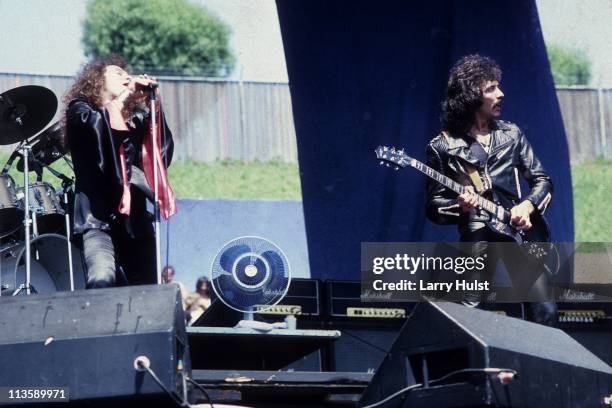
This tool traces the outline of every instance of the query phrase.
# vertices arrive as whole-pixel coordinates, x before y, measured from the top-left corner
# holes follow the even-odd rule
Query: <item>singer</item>
[[[156,79],[147,75],[132,76],[126,72],[124,61],[120,57],[114,56],[105,59],[97,59],[84,66],[64,98],[66,105],[66,136],[73,160],[75,177],[74,234],[82,236],[84,255],[87,268],[87,288],[91,288],[156,283],[154,217],[147,209],[147,199],[152,203],[154,199],[153,165],[158,165],[158,185],[160,212],[166,219],[176,212],[175,196],[167,180],[166,170],[171,161],[173,150],[173,139],[159,104],[157,105],[158,131],[156,141],[152,138],[150,125],[151,113],[147,103],[153,91],[159,96]],[[158,156],[154,155],[153,143],[157,143]]]

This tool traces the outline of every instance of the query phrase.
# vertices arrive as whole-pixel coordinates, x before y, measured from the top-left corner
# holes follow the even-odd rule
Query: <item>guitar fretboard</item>
[[[414,159],[409,161],[410,165],[458,194],[465,194],[468,190],[466,187],[458,183],[428,166]],[[496,216],[497,214],[498,206],[493,202],[481,196],[477,195],[477,203],[480,207]]]

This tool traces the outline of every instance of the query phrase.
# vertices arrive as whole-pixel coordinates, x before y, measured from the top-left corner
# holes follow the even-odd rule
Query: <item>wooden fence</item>
[[[612,89],[605,89],[583,88],[573,87],[575,88],[557,88],[557,95],[563,118],[569,149],[571,162],[575,164],[596,159],[602,157],[612,157]]]
[[[182,160],[213,161],[217,159],[256,160],[281,160],[287,162],[297,162],[297,148],[289,88],[286,83],[243,82],[208,79],[174,78],[160,78],[165,112],[176,139],[175,148],[175,159]],[[72,78],[65,76],[49,76],[22,74],[0,74],[0,92],[23,85],[40,85],[49,88],[61,99],[72,82]],[[60,100],[60,107],[54,119],[58,120],[65,109]]]
[[[244,82],[207,79],[179,78],[160,78],[164,105],[168,120],[177,139],[175,157],[180,160],[213,161],[219,159],[254,160],[266,161],[275,159],[290,162],[297,162],[297,149],[289,86],[285,83]],[[557,88],[557,93],[566,130],[572,164],[610,156],[612,140],[612,89],[574,88]],[[61,98],[72,81],[72,77],[22,74],[0,74],[0,92],[22,85],[33,84],[45,86],[53,91]],[[57,120],[64,109],[61,104],[55,119]]]

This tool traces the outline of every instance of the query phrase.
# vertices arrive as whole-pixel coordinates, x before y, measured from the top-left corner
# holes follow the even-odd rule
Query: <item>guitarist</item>
[[[550,202],[553,188],[550,178],[524,135],[517,125],[499,119],[504,95],[500,87],[501,69],[492,59],[478,55],[468,55],[459,60],[451,69],[445,97],[442,103],[442,133],[430,141],[427,147],[427,164],[433,168],[462,184],[471,186],[470,192],[458,196],[434,180],[429,181],[426,211],[429,219],[438,224],[458,224],[461,242],[472,242],[473,256],[481,256],[487,251],[488,243],[509,240],[485,225],[489,215],[477,208],[476,193],[487,191],[492,192],[499,203],[510,210],[512,223],[518,230],[529,230],[532,226],[533,217],[543,213]],[[532,320],[545,324],[551,324],[556,316],[556,305],[552,302],[529,303]],[[516,278],[521,271],[521,260],[516,259],[518,251],[509,256],[501,254],[514,282],[529,280],[529,277]],[[462,295],[464,305],[475,307],[481,299],[478,291]],[[548,288],[544,272],[537,280],[534,290],[544,296]],[[530,186],[530,193],[522,198],[519,176],[523,177]],[[489,255],[487,269],[489,277],[499,257]],[[475,275],[470,279],[481,279]]]

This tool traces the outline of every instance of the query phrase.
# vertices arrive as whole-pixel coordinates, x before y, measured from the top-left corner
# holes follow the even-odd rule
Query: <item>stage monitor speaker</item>
[[[381,401],[395,393],[408,389],[378,407],[431,407],[435,406],[470,407],[490,406],[511,407],[583,407],[600,406],[612,391],[612,368],[606,364],[561,330],[452,303],[422,303],[415,308],[360,400],[360,406],[365,406]]]
[[[69,292],[60,292],[50,295],[37,295],[0,298],[0,384],[4,387],[17,387],[22,390],[36,387],[68,387],[70,401],[95,401],[99,399],[155,396],[160,401],[165,392],[148,372],[137,371],[134,366],[136,358],[143,356],[150,362],[150,366],[165,388],[183,397],[184,374],[190,375],[191,368],[180,293],[177,285],[150,285]]]

